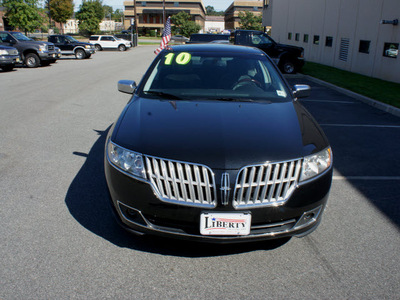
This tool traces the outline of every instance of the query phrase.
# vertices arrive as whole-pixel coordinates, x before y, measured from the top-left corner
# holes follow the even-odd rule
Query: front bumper
[[[0,67],[12,65],[16,65],[15,64],[20,62],[20,58],[19,55],[0,55]]]
[[[58,58],[58,55],[57,51],[42,51],[38,52],[38,54],[41,60],[54,60]]]
[[[89,49],[85,48],[84,50],[86,54],[86,55],[90,55],[95,53],[96,52],[94,48]]]
[[[213,243],[230,243],[256,241],[294,236],[303,236],[311,232],[319,225],[328,197],[332,175],[332,169],[314,180],[298,186],[287,202],[279,206],[236,209],[230,204],[226,206],[218,204],[215,209],[207,209],[199,207],[190,207],[164,202],[158,199],[149,184],[130,177],[122,173],[109,163],[105,157],[105,171],[112,207],[118,223],[127,230],[137,234],[151,234],[160,236]],[[252,222],[249,236],[205,236],[200,234],[200,215],[205,212],[249,212],[252,216]]]

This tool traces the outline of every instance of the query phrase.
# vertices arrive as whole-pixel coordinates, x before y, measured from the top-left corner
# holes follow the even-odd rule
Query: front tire
[[[34,68],[38,67],[40,63],[40,59],[38,55],[34,53],[28,53],[25,57],[24,61],[25,65],[29,68]]]
[[[284,60],[282,64],[281,65],[281,69],[283,73],[290,74],[295,74],[296,72],[296,68],[294,62],[290,60]]]
[[[84,59],[86,55],[84,51],[82,49],[78,49],[75,51],[75,55],[76,59]]]
[[[96,44],[95,47],[96,51],[102,51],[103,50],[101,46],[98,44]]]
[[[118,50],[121,51],[126,51],[126,46],[121,44],[121,45],[118,46]]]

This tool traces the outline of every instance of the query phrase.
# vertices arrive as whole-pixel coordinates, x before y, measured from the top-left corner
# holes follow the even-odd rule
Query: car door
[[[19,53],[23,50],[15,38],[10,34],[6,32],[2,32],[1,34],[0,32],[0,38],[4,44],[4,45],[13,47],[18,49]]]
[[[114,39],[110,36],[102,36],[100,39],[100,45],[104,48],[116,48],[114,41]]]

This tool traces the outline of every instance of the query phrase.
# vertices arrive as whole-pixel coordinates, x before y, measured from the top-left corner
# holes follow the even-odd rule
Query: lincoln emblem
[[[222,205],[226,205],[225,206],[228,204],[229,196],[231,188],[230,187],[229,175],[228,173],[224,173],[222,174],[221,183],[221,189],[220,187],[221,193]]]

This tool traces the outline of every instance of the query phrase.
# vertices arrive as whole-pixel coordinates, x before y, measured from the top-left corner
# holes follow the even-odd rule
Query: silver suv
[[[89,39],[89,43],[90,43],[96,46],[95,47],[96,51],[101,51],[104,49],[117,49],[120,51],[125,51],[131,47],[132,46],[131,42],[123,39],[118,38],[112,35],[92,35]]]

